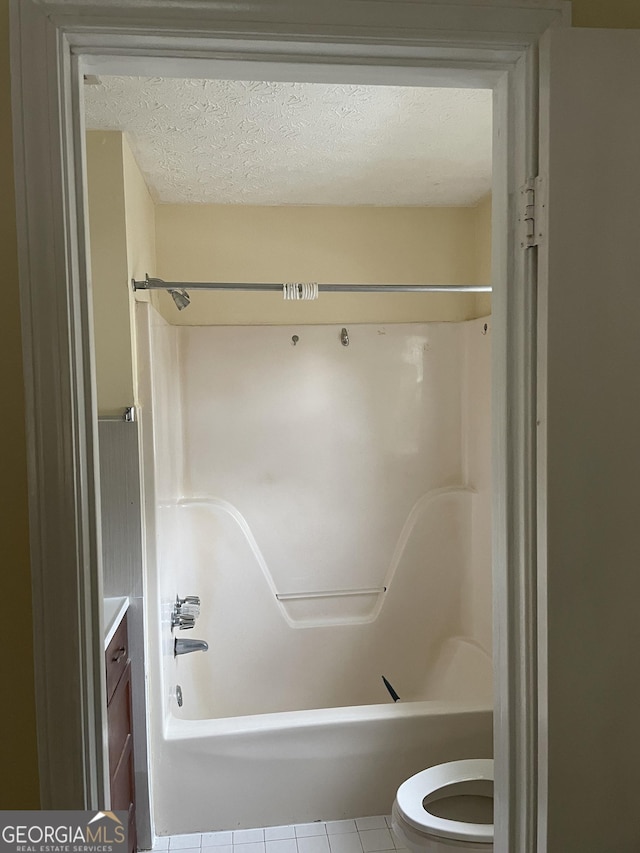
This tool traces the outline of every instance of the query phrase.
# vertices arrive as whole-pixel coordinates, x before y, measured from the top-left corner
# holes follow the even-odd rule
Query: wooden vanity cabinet
[[[131,685],[131,667],[127,631],[127,618],[125,614],[106,650],[105,659],[106,667],[109,771],[111,796],[111,810],[124,810],[128,812],[128,844],[129,853],[133,853],[137,850],[136,838],[134,780],[133,739]]]

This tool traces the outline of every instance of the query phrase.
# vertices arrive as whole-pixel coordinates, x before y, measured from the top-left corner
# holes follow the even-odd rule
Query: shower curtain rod
[[[364,292],[381,293],[404,292],[439,292],[462,293],[490,293],[493,288],[489,285],[465,285],[423,284],[419,285],[399,284],[317,284],[318,292]],[[144,290],[188,290],[257,291],[282,292],[284,283],[256,283],[202,282],[188,282],[166,281],[146,275],[144,282],[132,280],[133,291]]]

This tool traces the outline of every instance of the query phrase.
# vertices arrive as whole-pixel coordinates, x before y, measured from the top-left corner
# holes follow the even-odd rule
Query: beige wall
[[[3,504],[0,514],[0,535],[5,560],[12,570],[5,573],[5,592],[22,616],[21,644],[12,647],[12,655],[5,657],[3,675],[12,686],[12,701],[0,703],[0,731],[14,733],[3,743],[3,764],[13,768],[11,774],[0,774],[0,801],[4,807],[34,808],[38,802],[32,650],[28,620],[31,597],[27,528],[25,435],[22,420],[18,415],[24,399],[18,301],[18,283],[14,209],[12,199],[13,180],[8,37],[9,3],[1,3],[0,8],[0,173],[0,184],[3,188],[0,198],[0,265],[3,271],[3,310],[0,316],[0,357],[4,365],[3,390],[6,400],[10,401],[14,416],[3,418],[0,424],[1,467]],[[635,0],[573,0],[573,20],[574,26],[640,28],[640,4]]]
[[[133,322],[134,295],[130,283],[132,277],[143,277],[146,271],[153,276],[155,269],[155,212],[153,202],[124,135],[119,132],[91,131],[86,136],[92,285],[98,405],[98,413],[103,416],[118,415],[135,402],[135,330]]]
[[[491,195],[487,195],[479,204],[476,209],[475,224],[475,260],[476,280],[477,284],[491,284]],[[479,293],[475,297],[475,317],[482,317],[491,314],[491,295]]]
[[[156,253],[155,206],[125,136],[123,138],[123,165],[127,269],[128,331],[129,344],[133,372],[132,383],[133,392],[132,401],[138,403],[137,382],[137,355],[135,313],[135,299],[152,301],[158,307],[158,294],[152,293],[134,295],[130,283],[132,278],[139,280],[147,273],[151,276],[156,275]]]
[[[635,0],[573,0],[572,5],[573,13],[572,26],[581,27],[632,28],[640,28],[640,4]]]
[[[87,163],[92,287],[98,409],[99,415],[117,415],[133,403],[133,369],[129,314],[128,277],[123,159],[123,135],[119,132],[96,132],[87,133]]]
[[[122,155],[126,229],[126,249],[128,278],[127,292],[133,294],[130,284],[130,278],[143,278],[145,273],[155,275],[156,257],[155,207],[144,179],[134,158],[126,138],[123,136]]]
[[[471,284],[477,280],[477,208],[312,207],[261,207],[226,205],[159,205],[156,210],[158,275],[166,280],[251,282],[317,281],[322,283],[375,284],[396,283]],[[168,322],[185,325],[371,322],[422,322],[430,320],[460,321],[475,316],[476,302],[474,294],[321,294],[317,301],[301,303],[285,302],[278,293],[200,293],[191,291],[192,306],[179,313],[168,295],[161,295],[161,309]]]

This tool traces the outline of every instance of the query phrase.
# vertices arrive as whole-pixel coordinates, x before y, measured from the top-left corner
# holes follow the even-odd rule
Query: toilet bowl
[[[442,764],[429,768],[409,778],[398,789],[392,812],[392,829],[395,836],[413,853],[469,853],[473,851],[493,853],[493,791],[494,767],[492,759],[471,759]]]

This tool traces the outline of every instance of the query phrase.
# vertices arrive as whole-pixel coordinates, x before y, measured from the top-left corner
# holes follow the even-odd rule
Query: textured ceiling
[[[411,88],[400,87],[118,77],[101,77],[97,84],[85,86],[86,128],[126,131],[136,159],[156,201],[166,203],[191,203],[273,205],[473,205],[491,189],[491,92],[483,90]]]

